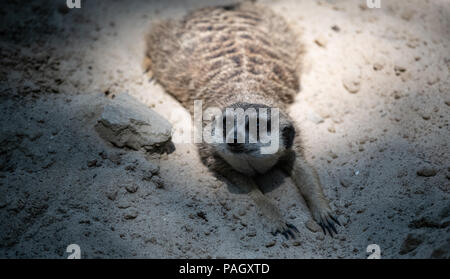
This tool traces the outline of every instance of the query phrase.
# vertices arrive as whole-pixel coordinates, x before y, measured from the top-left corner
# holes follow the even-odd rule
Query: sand
[[[367,258],[367,245],[378,244],[382,258],[411,258],[450,257],[450,163],[449,159],[450,53],[450,1],[381,1],[381,8],[368,9],[364,1],[259,1],[285,16],[301,32],[306,51],[300,91],[289,113],[299,124],[308,160],[316,167],[327,194],[343,225],[334,238],[315,230],[307,207],[290,180],[270,172],[265,193],[281,208],[283,215],[301,231],[296,240],[286,240],[280,235],[274,237],[261,226],[257,212],[246,195],[218,180],[201,164],[194,144],[178,143],[173,153],[160,155],[115,147],[98,136],[94,127],[106,102],[114,96],[127,92],[169,120],[179,135],[190,121],[188,113],[156,83],[150,82],[142,72],[144,37],[152,21],[164,18],[179,18],[187,12],[219,1],[82,1],[81,9],[67,9],[62,1],[18,1],[3,3],[0,9],[0,128],[0,258],[67,258],[66,247],[72,243],[80,245],[82,258]]]

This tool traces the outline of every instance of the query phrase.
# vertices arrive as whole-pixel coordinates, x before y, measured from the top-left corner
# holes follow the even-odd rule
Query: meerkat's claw
[[[289,236],[287,231],[283,231],[285,232],[282,232],[282,235],[287,239],[289,239]]]
[[[298,230],[294,225],[287,223],[281,228],[279,228],[275,231],[273,231],[271,232],[273,236],[276,236],[277,234],[281,234],[288,240],[289,238],[294,239],[296,238],[295,234],[300,232]]]
[[[293,239],[295,239],[296,238],[294,233],[290,230],[287,231],[287,232],[289,236]]]
[[[328,227],[332,229],[335,234],[337,234],[337,231],[333,223],[332,223],[327,220],[328,226]]]
[[[338,218],[334,215],[329,214],[331,215],[329,216],[334,222],[340,226],[342,226],[338,220]]]
[[[315,210],[313,216],[316,221],[320,226],[322,229],[324,234],[326,235],[328,231],[331,237],[333,237],[333,233],[338,234],[335,224],[341,226],[341,225],[337,218],[329,208],[328,207],[324,209],[323,208],[322,212]]]
[[[325,232],[329,231],[328,232],[332,238],[333,236],[333,230],[337,235],[337,232],[331,227],[329,226],[331,225],[326,224],[323,222],[319,223],[319,225],[320,225],[322,229],[324,234],[326,235],[327,233]]]
[[[299,233],[299,230],[293,225],[289,223],[286,223],[286,226],[291,229],[295,231],[297,233]]]
[[[325,227],[322,222],[317,223],[319,224],[323,231],[324,235],[326,235],[326,232]]]
[[[321,218],[319,222],[318,222],[322,229],[324,234],[326,235],[327,233],[326,234],[327,230],[331,237],[333,237],[333,231],[335,235],[336,234],[339,234],[338,233],[334,224],[335,223],[341,226],[340,224],[334,216],[329,215]]]

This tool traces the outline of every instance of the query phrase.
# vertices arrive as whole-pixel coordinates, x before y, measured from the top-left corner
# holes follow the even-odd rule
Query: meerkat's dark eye
[[[230,5],[228,5],[222,6],[223,9],[227,11],[231,11],[236,9],[237,5],[236,4],[232,5],[234,4]]]
[[[223,128],[222,126],[223,130],[223,136],[225,139],[226,135],[226,116],[223,116],[223,120],[222,118],[223,122]]]
[[[295,138],[295,128],[291,125],[284,127],[282,131],[282,137],[286,148],[288,148],[292,147],[294,138]]]
[[[266,126],[266,131],[267,133],[271,133],[271,119],[263,119],[268,122],[265,123],[267,123]],[[260,119],[258,116],[257,123],[257,132],[259,135],[260,131]]]

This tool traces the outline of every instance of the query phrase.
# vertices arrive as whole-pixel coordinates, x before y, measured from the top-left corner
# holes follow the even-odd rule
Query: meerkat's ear
[[[295,135],[295,129],[293,125],[291,124],[289,124],[282,129],[282,135],[283,139],[286,149],[291,148],[293,144],[293,142]]]

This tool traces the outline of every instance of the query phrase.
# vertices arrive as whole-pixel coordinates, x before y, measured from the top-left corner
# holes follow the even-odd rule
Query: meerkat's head
[[[212,145],[221,157],[231,165],[235,170],[248,175],[254,175],[264,173],[274,166],[285,152],[292,147],[295,134],[295,130],[294,126],[287,116],[276,108],[272,108],[265,105],[239,102],[227,107],[222,113],[220,121],[222,125],[214,125],[217,127],[217,135],[221,136],[224,141]]]

